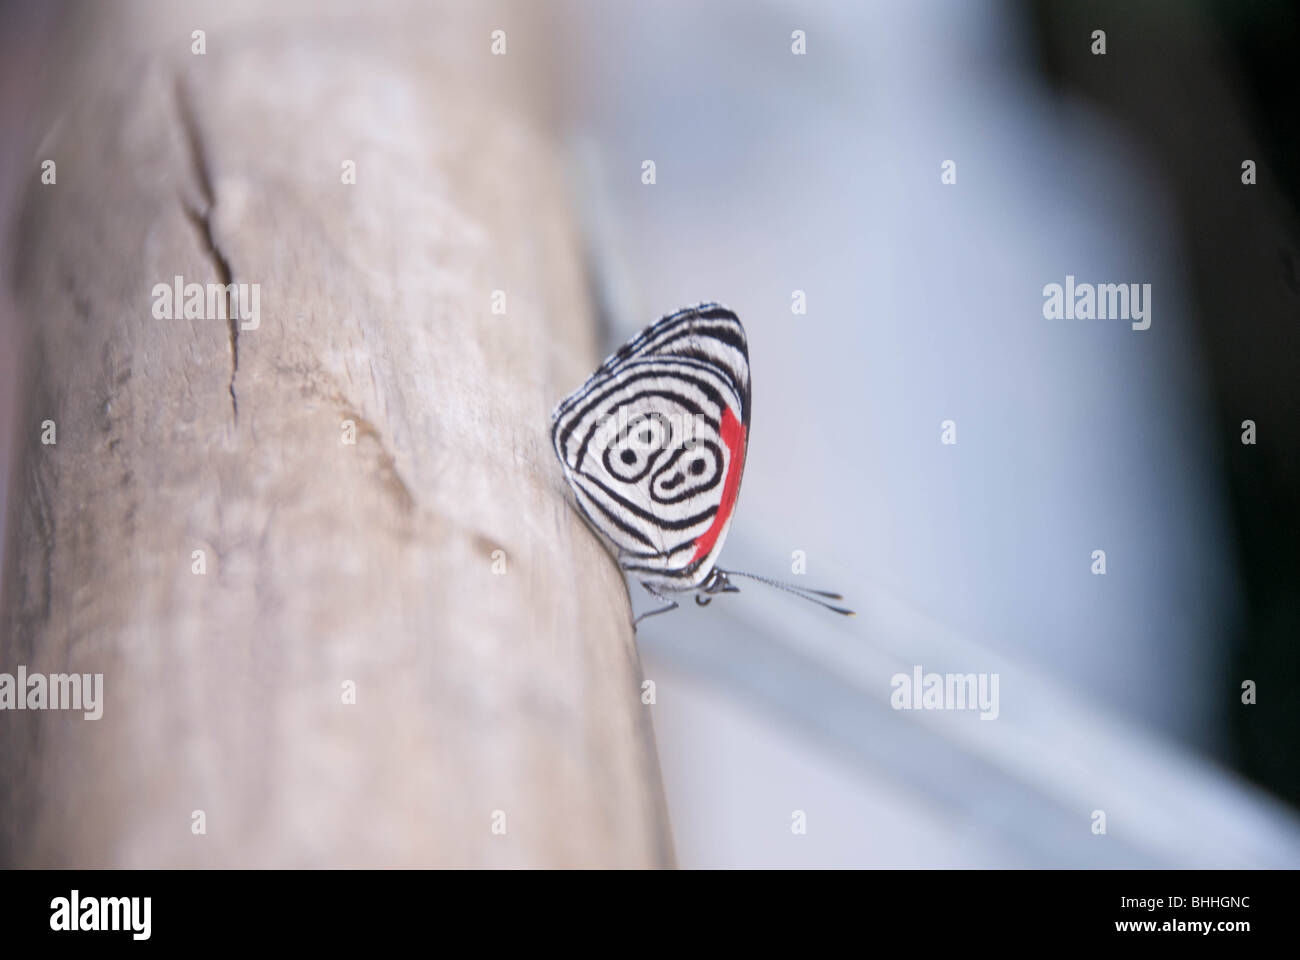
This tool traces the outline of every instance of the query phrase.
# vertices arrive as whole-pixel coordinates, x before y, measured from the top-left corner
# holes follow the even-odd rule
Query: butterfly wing
[[[712,569],[731,522],[743,472],[749,426],[750,382],[746,333],[733,311],[709,302],[662,317],[610,356],[585,384],[561,403],[553,415],[552,440],[568,481],[588,521],[613,546],[622,567],[656,588],[687,591],[702,582]]]

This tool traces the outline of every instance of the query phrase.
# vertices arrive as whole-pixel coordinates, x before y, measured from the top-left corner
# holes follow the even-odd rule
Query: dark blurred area
[[[1275,0],[1201,0],[1184,3],[1101,2],[1078,4],[1036,0],[1025,4],[1044,76],[1062,95],[1083,98],[1112,117],[1148,151],[1164,175],[1182,230],[1168,242],[1179,247],[1191,273],[1185,278],[1218,427],[1220,463],[1226,484],[1244,600],[1235,633],[1233,677],[1256,680],[1259,693],[1255,707],[1229,711],[1236,750],[1231,759],[1242,773],[1300,806],[1300,769],[1295,760],[1300,737],[1300,501],[1300,119],[1300,7]],[[1257,423],[1256,445],[1241,443],[1243,419]],[[1092,31],[1106,31],[1106,55],[1092,54]],[[1243,161],[1257,162],[1257,184],[1242,184]]]

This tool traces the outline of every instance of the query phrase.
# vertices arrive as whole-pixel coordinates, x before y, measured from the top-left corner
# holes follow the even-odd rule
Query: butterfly
[[[635,622],[679,607],[668,594],[693,593],[697,605],[706,606],[716,594],[740,591],[730,578],[743,577],[782,589],[844,615],[853,612],[830,602],[843,600],[839,594],[800,587],[752,574],[724,570],[715,566],[734,516],[747,453],[751,402],[750,370],[746,334],[736,313],[712,301],[688,307],[660,318],[617,350],[579,388],[561,402],[552,415],[552,442],[582,515],[614,555],[621,568],[664,606],[641,615]]]

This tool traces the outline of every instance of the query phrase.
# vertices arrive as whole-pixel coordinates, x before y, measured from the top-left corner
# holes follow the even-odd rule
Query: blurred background
[[[848,621],[759,586],[645,622],[639,633],[679,863],[686,867],[761,866],[1299,866],[1300,532],[1300,274],[1294,57],[1300,52],[1300,13],[1289,3],[824,2],[597,3],[565,0],[513,29],[514,7],[498,8],[512,47],[535,59],[543,115],[570,171],[572,202],[582,221],[593,297],[610,350],[660,314],[706,299],[735,308],[749,330],[754,410],[745,481],[722,565],[842,591],[860,616]],[[31,177],[34,119],[24,94],[51,20],[70,8],[4,5],[2,213],[9,220],[16,177]],[[1151,284],[1151,329],[1135,332],[1125,320],[1044,320],[1043,288],[1070,275],[1082,282]],[[923,671],[1000,675],[1000,713],[892,710],[890,678]],[[12,350],[0,362],[6,452],[12,432]],[[1257,444],[1240,442],[1245,419],[1257,423]],[[1093,551],[1106,551],[1106,575],[1093,575]],[[1258,684],[1257,704],[1241,703],[1246,680]],[[1256,163],[1257,184],[1242,184],[1243,161]],[[1106,835],[1093,833],[1095,810],[1106,811]],[[794,811],[806,814],[807,833],[791,832]],[[956,183],[940,182],[944,162],[955,164]],[[791,573],[796,550],[806,556],[806,574]],[[940,443],[948,419],[958,442]]]
[[[569,5],[559,125],[571,140],[612,344],[676,305],[717,298],[738,310],[750,333],[755,410],[745,484],[723,565],[790,578],[793,551],[807,554],[806,584],[843,590],[861,614],[848,623],[763,588],[646,622],[639,633],[648,676],[658,681],[657,730],[680,859],[684,865],[1298,865],[1297,784],[1296,398],[1300,383],[1294,193],[1296,155],[1293,58],[1300,50],[1295,7],[1287,4],[928,3]],[[890,676],[924,670],[1001,674],[1001,717],[892,711]],[[1045,321],[1042,288],[1065,279],[1152,283],[1152,328],[1138,332],[1122,321]],[[1241,445],[1242,419],[1261,425],[1256,446]],[[1092,810],[1107,811],[1107,837],[1089,832]],[[1241,184],[1243,159],[1263,170],[1255,187]],[[807,836],[791,834],[791,811],[807,812]],[[1245,679],[1259,683],[1258,704],[1240,703]],[[1107,575],[1091,574],[1093,549],[1106,550]],[[639,182],[642,160],[656,161],[656,185]],[[940,444],[940,423],[955,421],[957,444]],[[1106,55],[1092,55],[1093,29],[1106,30]],[[791,314],[794,290],[806,292],[807,315]],[[792,54],[792,31],[805,31],[807,55]],[[956,185],[940,183],[945,160],[956,163]]]

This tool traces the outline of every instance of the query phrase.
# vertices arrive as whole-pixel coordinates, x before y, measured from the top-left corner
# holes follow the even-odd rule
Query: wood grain
[[[0,669],[104,674],[103,719],[53,711],[0,713],[0,860],[15,866],[654,866],[671,864],[671,844],[625,586],[616,568],[568,504],[547,433],[549,408],[597,363],[585,277],[528,47],[545,34],[524,8],[319,8],[310,18],[243,7],[104,4],[83,8],[64,28],[60,75],[46,92],[38,157],[57,160],[56,185],[32,177],[22,199],[13,270],[24,333],[20,448],[11,489]],[[179,275],[188,281],[260,284],[260,323],[154,317],[152,288]],[[490,56],[490,30],[509,22],[510,55]],[[206,29],[206,54],[191,53],[190,29]],[[42,445],[40,423],[55,420],[58,443]],[[506,315],[490,312],[495,289],[506,291]],[[193,811],[205,811],[207,835],[191,832]],[[341,183],[345,160],[356,162],[356,185]],[[193,551],[205,552],[206,574],[193,573]],[[344,444],[343,421],[356,424],[356,444]],[[494,811],[505,812],[505,835],[492,832]],[[342,702],[346,681],[356,683],[356,705]]]

